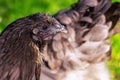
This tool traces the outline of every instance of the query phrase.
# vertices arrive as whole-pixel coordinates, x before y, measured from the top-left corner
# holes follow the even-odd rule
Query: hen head
[[[48,40],[52,39],[53,35],[57,33],[58,32],[63,32],[61,31],[65,32],[66,31],[64,26],[59,23],[56,19],[46,14],[36,14],[29,17],[35,21],[35,23],[32,28],[32,32],[33,36],[32,36],[34,40],[39,41],[42,39],[43,40]]]

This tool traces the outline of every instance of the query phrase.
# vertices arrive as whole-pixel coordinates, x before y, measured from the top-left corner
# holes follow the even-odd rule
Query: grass
[[[107,63],[108,66],[110,70],[112,76],[112,80],[120,80],[120,33],[119,33],[115,35],[110,39],[112,43],[112,59],[108,62]],[[118,23],[116,27],[120,27],[120,23]]]
[[[40,12],[53,14],[57,12],[58,10],[63,9],[71,6],[69,5],[71,4],[77,1],[78,0],[62,0],[64,1],[56,0],[0,0],[0,32],[9,24],[15,20],[22,17],[35,13]],[[120,80],[120,34],[118,34],[114,36],[110,39],[112,43],[112,59],[109,61],[107,63],[108,66],[112,75],[112,80]],[[120,0],[111,0],[114,2],[120,2]],[[120,23],[116,26],[119,27],[120,27]]]

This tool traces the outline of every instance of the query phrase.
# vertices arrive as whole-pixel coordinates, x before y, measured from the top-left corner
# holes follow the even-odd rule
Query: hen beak
[[[60,32],[66,33],[67,35],[68,31],[67,30],[63,30]]]
[[[56,32],[62,32],[67,34],[68,32],[68,30],[64,27],[66,26],[61,25],[57,25],[56,30]]]

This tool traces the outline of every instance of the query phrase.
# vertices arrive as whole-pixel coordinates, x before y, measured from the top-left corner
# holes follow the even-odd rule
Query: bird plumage
[[[56,34],[53,38],[53,39],[46,47],[46,51],[44,54],[45,57],[43,58],[44,62],[44,63],[42,66],[41,80],[110,80],[110,76],[109,72],[104,63],[105,61],[110,59],[111,57],[111,44],[109,41],[109,35],[111,30],[110,30],[113,25],[106,16],[107,10],[108,12],[111,8],[111,2],[108,0],[80,0],[76,3],[69,9],[59,11],[58,13],[54,15],[59,22],[67,27],[68,31],[68,34],[60,33]],[[109,15],[112,16],[112,14]]]
[[[44,47],[48,41],[52,39],[53,35],[54,35],[58,32],[65,30],[65,27],[62,25],[54,18],[49,15],[40,13],[36,13],[36,14],[31,15],[17,20],[12,23],[9,25],[7,27],[0,35],[0,80],[39,80],[40,76],[41,67],[42,61],[42,55]]]

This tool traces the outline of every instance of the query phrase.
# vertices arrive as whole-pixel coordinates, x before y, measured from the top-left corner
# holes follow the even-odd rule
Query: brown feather
[[[42,57],[43,50],[47,42],[52,39],[53,35],[57,33],[58,32],[65,30],[65,27],[62,25],[54,18],[49,15],[40,13],[36,13],[36,14],[31,15],[17,20],[12,23],[9,25],[7,27],[0,35],[0,80],[39,80],[40,76],[42,60],[43,55]]]

